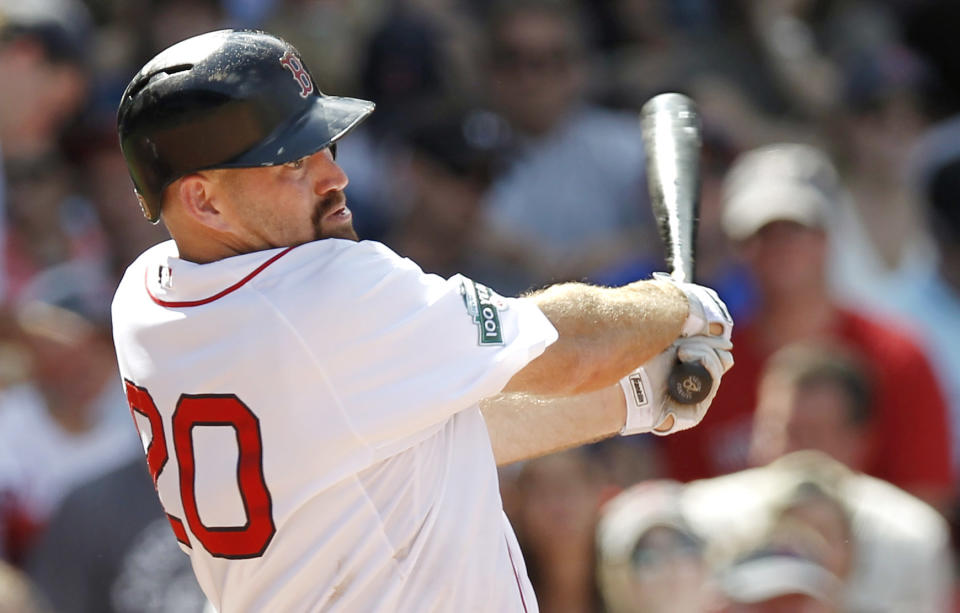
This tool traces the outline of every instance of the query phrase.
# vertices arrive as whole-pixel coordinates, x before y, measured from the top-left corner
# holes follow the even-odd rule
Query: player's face
[[[230,216],[244,251],[251,251],[296,245],[324,238],[358,239],[353,227],[351,214],[343,191],[348,182],[347,176],[335,162],[329,150],[325,149],[307,157],[281,165],[255,168],[223,170],[216,179],[225,205],[224,214]]]

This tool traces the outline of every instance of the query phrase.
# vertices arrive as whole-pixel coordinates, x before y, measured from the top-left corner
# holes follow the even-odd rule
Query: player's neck
[[[170,199],[164,203],[162,218],[167,229],[177,246],[179,258],[193,263],[202,264],[213,262],[252,251],[237,236],[197,221],[196,217],[187,213],[187,208],[182,202]]]
[[[177,245],[180,259],[197,264],[205,264],[221,260],[238,254],[232,251],[224,249],[214,249],[209,246],[200,247],[188,244],[182,244],[178,242]]]
[[[194,263],[203,264],[217,261],[246,252],[240,250],[215,236],[203,231],[197,232],[195,227],[185,228],[167,226],[177,246],[178,254],[180,259]]]

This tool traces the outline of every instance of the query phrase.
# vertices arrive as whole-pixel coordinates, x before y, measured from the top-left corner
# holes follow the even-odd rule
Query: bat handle
[[[713,381],[711,375],[703,365],[698,362],[682,362],[677,360],[672,369],[668,378],[668,393],[675,402],[682,404],[698,404],[706,398],[712,388]]]

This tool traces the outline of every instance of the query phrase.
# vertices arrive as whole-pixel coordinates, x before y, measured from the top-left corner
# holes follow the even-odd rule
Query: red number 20
[[[172,418],[175,458],[178,463],[180,493],[187,524],[194,535],[212,556],[235,559],[259,557],[263,554],[276,531],[272,513],[272,500],[264,478],[261,434],[258,418],[234,394],[214,395],[193,395],[181,394]],[[195,493],[195,459],[192,430],[200,426],[231,426],[236,432],[239,454],[237,472],[238,484],[247,522],[242,526],[206,527],[199,516]],[[146,450],[148,468],[155,485],[169,457],[161,416],[147,389],[125,380],[126,397],[131,410],[146,417],[150,424],[151,440]],[[187,547],[191,547],[183,522],[167,513],[176,538]]]

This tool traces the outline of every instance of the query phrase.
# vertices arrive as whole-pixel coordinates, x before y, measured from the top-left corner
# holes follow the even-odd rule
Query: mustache
[[[318,225],[324,216],[329,213],[346,205],[346,198],[345,193],[341,190],[335,190],[328,193],[318,201],[313,214],[313,221],[314,225]]]

